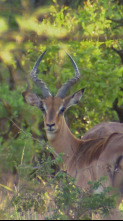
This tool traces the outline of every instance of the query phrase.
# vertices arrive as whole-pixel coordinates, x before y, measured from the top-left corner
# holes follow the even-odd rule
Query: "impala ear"
[[[39,108],[40,107],[42,102],[40,98],[35,94],[31,92],[27,91],[25,92],[22,93],[22,94],[24,98],[25,102],[26,102],[32,106],[35,106]]]
[[[64,105],[67,109],[68,108],[73,105],[77,104],[80,100],[83,94],[85,89],[82,89],[80,90],[72,95],[73,96],[69,96],[65,98]]]

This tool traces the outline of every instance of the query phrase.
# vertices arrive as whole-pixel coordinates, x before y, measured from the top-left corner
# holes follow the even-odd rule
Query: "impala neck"
[[[65,163],[66,161],[68,162],[77,151],[80,143],[81,143],[81,140],[78,139],[72,134],[65,121],[65,119],[63,119],[63,120],[60,131],[58,132],[57,133],[55,137],[53,138],[55,139],[50,139],[48,138],[50,145],[55,149],[56,153],[64,153],[64,159]]]

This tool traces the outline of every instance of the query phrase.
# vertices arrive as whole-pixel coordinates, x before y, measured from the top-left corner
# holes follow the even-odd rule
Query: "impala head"
[[[64,112],[71,106],[78,103],[78,102],[81,98],[84,91],[84,89],[78,91],[71,96],[71,95],[66,97],[66,94],[70,87],[76,83],[80,78],[80,74],[77,66],[75,62],[71,57],[69,54],[67,54],[69,57],[74,67],[75,73],[75,77],[69,80],[61,87],[56,95],[57,96],[52,96],[49,90],[44,82],[38,78],[37,79],[38,67],[46,51],[39,57],[39,58],[36,63],[30,75],[31,75],[31,79],[40,87],[43,97],[43,99],[42,99],[38,96],[30,91],[27,91],[23,93],[26,102],[33,106],[37,107],[43,112],[45,129],[49,140],[51,140],[55,138],[55,137],[62,128],[62,126],[64,122]]]

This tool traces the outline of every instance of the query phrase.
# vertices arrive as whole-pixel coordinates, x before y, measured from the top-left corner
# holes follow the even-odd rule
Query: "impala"
[[[46,50],[39,58],[36,63],[31,73],[31,79],[40,87],[43,97],[43,99],[33,93],[29,90],[23,93],[24,98],[26,102],[33,106],[35,106],[42,110],[44,118],[44,124],[46,132],[50,145],[54,148],[57,153],[64,153],[64,163],[66,170],[71,176],[76,178],[76,182],[78,186],[84,189],[88,189],[88,182],[91,180],[97,180],[103,176],[107,176],[108,178],[107,184],[117,188],[122,196],[123,194],[123,124],[114,122],[110,123],[102,123],[97,125],[84,135],[82,139],[77,139],[71,132],[66,123],[64,116],[64,112],[70,107],[78,103],[84,93],[84,89],[79,90],[71,96],[66,96],[66,94],[70,88],[72,86],[79,81],[80,77],[80,73],[77,66],[75,62],[72,58],[67,52],[67,54],[71,61],[75,71],[75,76],[66,82],[59,90],[56,95],[57,96],[52,96],[49,90],[44,82],[37,77],[38,67],[42,59],[46,52]]]

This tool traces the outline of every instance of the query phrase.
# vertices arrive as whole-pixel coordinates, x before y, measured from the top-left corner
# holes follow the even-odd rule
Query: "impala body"
[[[66,94],[70,87],[79,81],[80,75],[78,68],[75,62],[68,53],[68,55],[73,65],[75,72],[75,77],[67,81],[59,90],[56,96],[52,96],[50,92],[46,86],[44,82],[37,77],[38,68],[39,64],[43,57],[46,52],[46,50],[40,57],[37,61],[31,73],[31,77],[34,82],[39,86],[41,90],[43,95],[43,100],[35,94],[28,90],[22,94],[28,104],[35,106],[42,110],[44,118],[44,124],[47,136],[51,146],[54,147],[57,153],[64,153],[64,166],[67,171],[71,176],[76,178],[77,185],[84,189],[88,189],[88,181],[94,180],[98,180],[101,176],[107,176],[108,180],[107,184],[117,188],[122,196],[123,194],[123,124],[119,123],[102,123],[97,125],[84,135],[82,139],[77,139],[71,132],[67,125],[64,117],[64,113],[67,109],[73,105],[77,104],[83,95],[84,89],[78,91],[72,95],[66,97]]]

